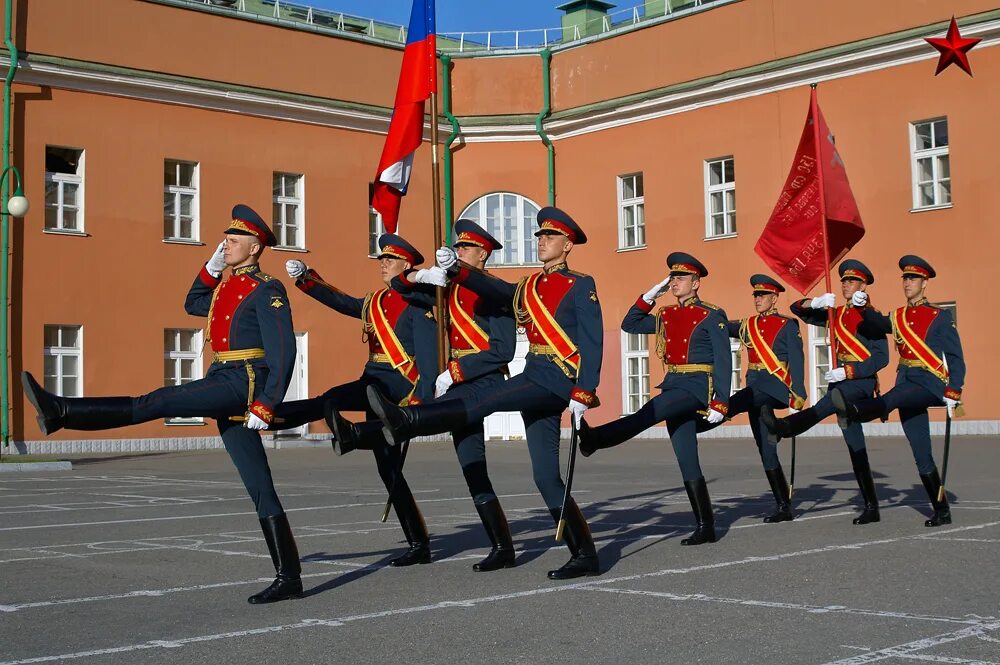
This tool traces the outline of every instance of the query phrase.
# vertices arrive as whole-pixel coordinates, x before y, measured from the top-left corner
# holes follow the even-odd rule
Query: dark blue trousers
[[[225,447],[239,474],[260,518],[279,515],[284,512],[277,495],[259,432],[245,428],[241,423],[229,421],[229,416],[244,415],[252,400],[248,400],[249,379],[245,362],[212,363],[205,378],[177,386],[164,387],[133,399],[133,418],[135,423],[170,417],[204,417],[215,418]],[[265,384],[268,374],[267,365],[261,362],[252,364],[255,375],[255,398]]]
[[[942,399],[917,383],[900,378],[894,387],[882,396],[886,414],[898,409],[903,430],[908,441],[919,473],[925,475],[934,471],[936,467],[932,451],[928,410],[929,406],[941,406]]]
[[[760,390],[756,390],[750,385],[733,394],[729,399],[727,417],[733,417],[741,413],[748,413],[749,423],[765,470],[772,470],[778,468],[780,464],[777,449],[777,441],[772,441],[760,416],[761,408],[767,406],[776,409],[786,408],[787,404]]]
[[[474,420],[467,425],[452,432],[453,441],[458,459],[471,496],[476,504],[483,504],[497,499],[495,492],[488,474],[485,450],[484,420]],[[497,372],[452,387],[437,401],[454,400],[461,400],[466,403],[478,402],[501,388],[506,380]]]
[[[812,407],[815,411],[819,421],[835,413],[835,408],[830,397],[830,390],[836,388],[842,392],[848,401],[857,401],[871,398],[875,391],[876,381],[872,378],[846,380],[828,385],[828,392]],[[848,428],[843,431],[843,437],[850,450],[857,452],[866,448],[866,443],[862,424],[857,422],[852,422]]]

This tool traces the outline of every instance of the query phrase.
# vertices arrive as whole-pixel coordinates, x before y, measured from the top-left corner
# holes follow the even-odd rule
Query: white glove
[[[287,261],[286,262],[286,271],[290,278],[297,279],[306,273],[307,267],[305,263],[299,260],[292,259]]]
[[[955,409],[960,405],[960,401],[945,397],[944,400],[947,409],[948,417],[954,417]]]
[[[436,379],[434,393],[435,398],[438,398],[445,394],[453,383],[453,379],[450,371],[446,370],[439,375]]]
[[[652,305],[656,299],[664,292],[671,279],[669,275],[667,278],[652,287],[642,295],[642,299],[648,304]]]
[[[842,381],[846,379],[846,369],[842,367],[838,367],[828,371],[824,374],[824,378],[827,383],[833,383]]]
[[[799,412],[800,410],[793,407],[789,407],[788,411],[789,415],[791,415]]]
[[[869,297],[867,293],[859,290],[853,293],[851,300],[852,304],[856,307],[862,307],[866,306]]]
[[[810,307],[813,309],[830,309],[834,307],[836,302],[834,294],[830,293],[826,293],[822,295],[814,298],[810,301]]]
[[[581,426],[583,416],[585,412],[589,407],[581,402],[574,400],[570,400],[569,405],[569,410],[577,428]]]
[[[428,269],[421,269],[412,274],[411,281],[418,283],[427,284],[442,287],[447,286],[448,282],[447,275],[441,267],[434,266]]]
[[[226,268],[226,264],[224,256],[225,241],[221,241],[212,256],[205,265],[206,269],[213,277],[218,278]]]
[[[449,247],[443,246],[436,251],[436,261],[438,266],[446,271],[457,263],[457,256],[454,250]]]
[[[248,413],[246,417],[245,428],[253,430],[264,430],[268,428],[268,424],[253,413]]]
[[[714,409],[709,409],[708,414],[706,417],[707,422],[714,425],[722,422],[725,418],[724,414]]]

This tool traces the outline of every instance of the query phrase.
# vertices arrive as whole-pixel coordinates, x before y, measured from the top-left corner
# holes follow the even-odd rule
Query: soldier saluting
[[[593,277],[569,270],[566,260],[574,247],[588,241],[584,232],[568,214],[554,207],[545,207],[537,215],[538,254],[544,269],[513,284],[459,263],[452,248],[438,249],[438,262],[456,282],[496,305],[513,307],[517,323],[525,327],[530,344],[524,371],[485,395],[400,409],[370,389],[369,402],[384,424],[387,437],[396,444],[414,436],[455,430],[479,422],[494,412],[519,410],[524,421],[534,480],[554,520],[558,522],[565,488],[559,469],[560,418],[567,407],[578,423],[586,409],[599,403],[596,394],[602,360],[603,336],[602,316]],[[566,543],[572,556],[564,566],[547,574],[552,580],[599,574],[599,562],[589,527],[577,504],[569,496],[566,503]]]
[[[416,403],[432,399],[437,360],[436,327],[431,309],[433,298],[421,293],[405,295],[391,287],[392,280],[404,271],[422,263],[425,259],[409,242],[394,233],[379,236],[379,271],[384,286],[360,298],[349,295],[323,280],[317,272],[298,260],[287,260],[286,269],[300,290],[343,315],[361,320],[363,337],[369,347],[368,359],[360,379],[331,388],[318,397],[283,403],[276,414],[284,421],[282,428],[290,428],[322,419],[333,410],[366,411],[371,416],[365,396],[366,386],[377,385],[397,403]],[[329,423],[335,434],[334,447],[340,455],[356,448],[372,450],[380,477],[387,490],[409,546],[408,550],[388,564],[395,567],[431,563],[429,535],[423,518],[402,472],[398,448],[386,445],[378,420],[355,425],[341,418]],[[349,429],[351,436],[342,435]]]
[[[830,389],[815,405],[784,418],[776,418],[772,409],[764,407],[760,415],[768,429],[780,439],[795,436],[804,432],[835,412],[831,390],[836,387],[847,399],[853,400],[869,398],[878,391],[877,372],[888,364],[888,344],[883,333],[864,325],[864,312],[871,304],[854,305],[852,298],[856,292],[865,293],[866,287],[874,282],[874,276],[864,263],[848,258],[838,268],[845,305],[835,307],[833,316],[834,326],[830,336],[834,354],[839,366],[826,372],[825,377]],[[859,422],[849,423],[844,421],[843,437],[848,447],[854,473],[864,501],[864,510],[852,522],[857,525],[878,522],[880,518],[876,493],[862,426]],[[831,292],[811,299],[806,298],[792,304],[791,311],[808,324],[827,328],[829,319],[827,310],[835,306],[835,297]]]
[[[881,397],[857,400],[850,398],[836,387],[830,393],[838,414],[851,422],[863,422],[885,417],[893,410],[898,409],[903,430],[910,444],[920,477],[930,500],[934,513],[925,523],[928,528],[952,523],[947,497],[938,498],[941,480],[932,454],[928,407],[946,405],[949,417],[960,404],[966,369],[960,340],[952,312],[929,304],[924,294],[929,279],[936,277],[936,272],[928,262],[916,255],[904,255],[897,264],[902,271],[902,285],[907,304],[896,309],[888,317],[869,307],[863,311],[864,320],[880,332],[893,335],[900,358],[895,386]],[[868,299],[866,292],[858,291],[851,298],[856,307],[865,307]]]
[[[697,445],[697,421],[701,415],[712,425],[721,423],[728,410],[732,366],[725,311],[700,299],[698,293],[702,279],[708,275],[706,267],[689,253],[675,252],[667,256],[669,276],[644,293],[627,312],[622,322],[622,330],[631,334],[655,334],[657,355],[666,365],[666,375],[658,388],[662,391],[635,413],[595,428],[584,425],[580,433],[580,451],[587,457],[598,449],[616,446],[665,420],[697,526],[692,535],[682,540],[681,545],[698,545],[716,540],[710,497],[698,458]],[[655,314],[651,314],[656,299],[668,290],[677,300],[677,304],[660,308]]]
[[[27,371],[21,375],[26,396],[36,409],[38,424],[46,435],[61,429],[100,430],[125,426],[168,417],[215,417],[223,442],[255,506],[277,576],[268,588],[248,599],[251,604],[267,603],[301,596],[300,562],[290,526],[276,493],[259,432],[273,422],[275,409],[285,394],[291,378],[296,354],[292,319],[283,283],[260,271],[258,261],[265,247],[276,245],[276,239],[268,225],[249,206],[237,205],[232,209],[232,222],[225,232],[226,237],[197,276],[186,297],[185,308],[189,314],[209,318],[207,330],[214,358],[205,378],[176,386],[168,386],[138,397],[103,397],[63,398],[45,391]],[[228,417],[245,412],[245,426],[237,425]],[[232,274],[223,282],[221,275],[228,266]]]

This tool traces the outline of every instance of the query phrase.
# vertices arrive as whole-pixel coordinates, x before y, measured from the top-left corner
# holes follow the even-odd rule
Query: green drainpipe
[[[542,72],[543,78],[543,108],[536,117],[535,124],[537,133],[547,149],[548,193],[548,206],[554,206],[556,202],[555,187],[555,163],[554,146],[543,128],[543,119],[547,117],[551,111],[550,86],[550,69],[552,53],[550,49],[544,49],[541,53],[543,64]]]
[[[2,200],[0,212],[0,297],[4,298],[0,306],[0,440],[5,447],[9,445],[10,436],[9,419],[9,392],[8,309],[10,300],[8,274],[9,266],[8,258],[9,244],[9,216],[7,208],[9,185],[4,186],[4,179],[10,169],[10,144],[11,92],[12,84],[18,65],[19,52],[13,42],[11,34],[13,0],[5,0],[5,42],[10,58],[10,64],[4,83],[3,99],[2,176],[0,176],[0,196]]]
[[[444,211],[445,233],[442,239],[447,246],[452,244],[452,223],[455,218],[454,211],[453,170],[453,158],[451,146],[458,138],[460,131],[458,121],[451,111],[451,76],[450,72],[452,59],[447,55],[442,55],[441,59],[442,65],[443,98],[442,103],[443,113],[450,123],[452,130],[444,145]]]

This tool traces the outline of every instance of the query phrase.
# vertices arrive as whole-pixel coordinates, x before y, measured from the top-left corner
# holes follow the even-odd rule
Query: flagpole
[[[442,233],[441,188],[438,152],[439,139],[438,134],[438,117],[437,94],[435,90],[430,93],[432,161],[433,233],[435,251],[443,245]],[[438,350],[438,373],[443,372],[447,364],[448,347],[447,343],[445,301],[445,288],[436,288],[435,293],[437,316]]]
[[[823,171],[822,147],[820,142],[819,125],[819,115],[817,99],[817,84],[813,83],[809,85],[811,89],[810,106],[810,114],[812,118],[814,142],[816,153],[817,176],[819,185],[819,204],[822,217],[821,227],[825,258],[825,263],[828,267],[825,273],[825,285],[827,294],[832,292],[830,245],[828,235],[828,225]],[[834,312],[835,308],[827,308],[828,324],[827,328],[828,342],[830,349],[830,366],[832,370],[837,367],[837,359],[835,350],[833,346]]]

